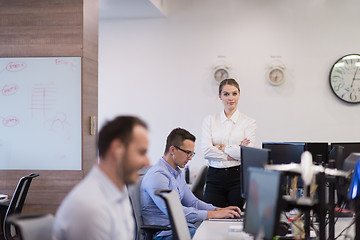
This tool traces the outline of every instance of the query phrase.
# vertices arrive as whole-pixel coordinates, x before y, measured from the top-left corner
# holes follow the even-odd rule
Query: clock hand
[[[353,86],[354,80],[358,80],[354,77],[356,77],[357,72],[359,68],[360,67],[357,67],[355,72],[351,86],[352,88]]]
[[[355,78],[359,67],[357,67],[355,72],[354,77]]]

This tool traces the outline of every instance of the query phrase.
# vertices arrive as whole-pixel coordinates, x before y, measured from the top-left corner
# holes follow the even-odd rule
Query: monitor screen
[[[331,146],[330,150],[331,149],[333,149],[335,145],[336,146],[342,146],[343,148],[342,159],[339,161],[341,161],[341,165],[335,167],[342,169],[342,164],[343,164],[345,159],[353,152],[358,153],[360,152],[360,142],[339,142],[333,143],[332,141]],[[329,160],[330,158],[332,156],[329,156]]]
[[[304,143],[295,143],[273,142],[263,142],[262,144],[262,148],[271,150],[271,163],[274,164],[283,164],[296,163],[300,163],[301,159],[301,155],[306,149],[306,144]]]
[[[275,234],[276,228],[279,222],[281,207],[280,187],[281,173],[276,171],[271,171],[259,168],[249,168],[249,190],[245,214],[244,231],[253,235],[262,237],[265,239],[272,239]]]
[[[263,168],[265,164],[269,164],[270,162],[270,150],[243,146],[239,146],[241,147],[241,155],[240,159],[241,163],[240,167],[241,189],[241,194],[242,198],[247,198],[248,187],[249,171],[248,172],[249,167],[256,167]]]
[[[360,152],[358,153],[351,153],[345,160],[343,166],[343,170],[345,171],[354,170],[357,162],[358,161],[360,160]]]
[[[344,161],[344,147],[339,145],[332,145],[329,154],[329,165],[331,164],[331,160],[334,160],[334,166],[330,166],[330,167],[334,167],[337,169],[342,169]]]
[[[263,142],[262,148],[271,150],[271,164],[279,164],[300,163],[301,161],[301,156],[304,151],[306,151],[306,144],[302,142],[297,143],[293,142]],[[291,186],[291,182],[294,178],[284,175],[282,182],[283,189],[283,193],[286,193],[289,186]],[[297,183],[297,188],[302,188],[303,186],[302,178],[298,178]]]
[[[318,164],[327,163],[328,161],[329,147],[329,143],[327,142],[285,142],[283,143],[292,144],[305,144],[305,150],[310,152],[312,155],[313,160],[314,164]]]
[[[307,151],[308,151],[312,154],[313,160],[314,163],[317,164],[327,163],[328,162],[329,146],[328,142],[307,142],[305,147]]]

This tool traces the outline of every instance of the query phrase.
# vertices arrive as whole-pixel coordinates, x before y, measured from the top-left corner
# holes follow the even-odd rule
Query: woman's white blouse
[[[236,111],[229,120],[223,111],[220,113],[206,117],[203,122],[202,131],[202,141],[201,148],[208,165],[215,168],[226,168],[240,165],[240,161],[228,161],[227,158],[228,155],[236,160],[240,160],[240,143],[246,138],[250,140],[249,146],[254,146],[256,127],[256,121],[237,110]],[[225,153],[212,145],[221,144],[226,145]]]

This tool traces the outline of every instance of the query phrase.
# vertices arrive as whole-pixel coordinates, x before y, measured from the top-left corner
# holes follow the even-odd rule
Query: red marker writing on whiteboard
[[[10,62],[6,67],[7,70],[11,72],[17,72],[22,70],[26,68],[26,63],[24,62]]]
[[[18,72],[25,69],[27,65],[26,64],[25,62],[9,62],[6,67],[0,70],[0,74],[1,73],[5,70],[6,70],[10,72]]]
[[[19,119],[18,118],[14,116],[10,116],[4,117],[0,116],[1,119],[2,117],[2,124],[7,127],[13,127],[17,125],[18,125],[19,121]]]
[[[15,94],[18,90],[19,89],[18,85],[14,84],[9,84],[11,85],[4,85],[2,89],[0,89],[0,91],[3,95],[8,96]]]

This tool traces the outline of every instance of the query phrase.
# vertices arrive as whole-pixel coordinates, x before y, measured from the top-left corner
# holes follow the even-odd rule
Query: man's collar
[[[166,167],[171,174],[176,177],[177,176],[181,173],[181,169],[178,167],[175,169],[170,166],[163,157],[160,160]]]
[[[124,186],[123,190],[120,190],[115,184],[99,167],[100,166],[95,165],[91,170],[92,174],[95,174],[96,178],[97,178],[99,183],[102,187],[102,191],[109,201],[114,202],[119,202],[123,200],[127,197],[128,193],[127,192],[126,186]]]

